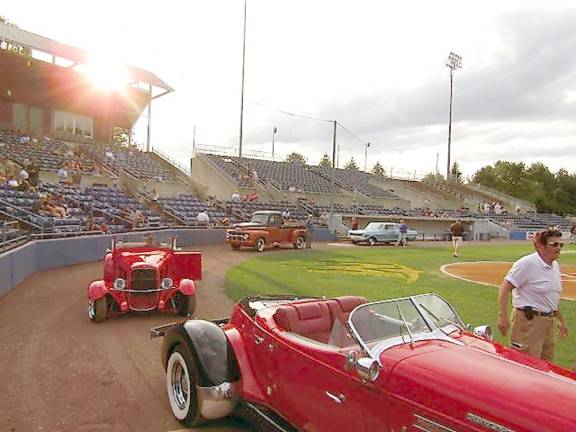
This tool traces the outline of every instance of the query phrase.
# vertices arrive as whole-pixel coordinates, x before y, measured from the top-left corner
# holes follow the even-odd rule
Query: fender
[[[194,281],[193,281],[189,279],[182,279],[180,282],[178,289],[181,293],[188,296],[192,296],[195,295],[196,290]]]
[[[114,269],[113,258],[112,253],[107,253],[104,259],[104,280],[110,282],[108,283],[112,283],[114,278]]]
[[[105,281],[100,280],[98,281],[94,281],[90,283],[88,291],[88,298],[91,300],[96,300],[104,296],[109,293],[109,291],[104,282]]]
[[[307,231],[299,228],[294,230],[293,231],[291,235],[291,242],[294,243],[298,237],[305,237],[306,232]]]
[[[218,325],[212,322],[203,320],[190,320],[173,327],[167,332],[163,339],[161,352],[163,368],[166,369],[169,355],[176,345],[183,344],[188,346],[194,357],[198,370],[200,386],[205,387],[217,386],[225,382],[233,382],[239,380],[238,364],[233,351],[230,347],[225,333]]]

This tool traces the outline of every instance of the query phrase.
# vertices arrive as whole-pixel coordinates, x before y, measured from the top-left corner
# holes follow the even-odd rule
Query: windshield
[[[365,230],[373,230],[371,231],[383,229],[382,223],[372,222],[365,227]]]
[[[367,347],[372,346],[376,343],[394,339],[401,342],[409,342],[417,339],[421,340],[430,337],[436,337],[440,330],[444,335],[464,326],[460,318],[449,304],[441,298],[432,293],[408,298],[364,304],[355,309],[349,317],[349,323],[355,335],[363,346]]]
[[[268,221],[268,214],[253,214],[251,218],[250,222],[265,225]]]

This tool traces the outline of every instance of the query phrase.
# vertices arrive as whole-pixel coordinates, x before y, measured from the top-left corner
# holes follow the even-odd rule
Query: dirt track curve
[[[164,432],[182,430],[182,425],[172,417],[167,401],[164,375],[159,356],[160,339],[150,340],[148,331],[153,326],[177,321],[178,317],[172,314],[155,314],[143,316],[122,316],[95,325],[88,320],[86,312],[88,282],[102,277],[102,266],[101,262],[71,266],[33,274],[6,296],[0,299],[0,432],[90,432],[97,431]],[[204,278],[199,284],[196,317],[215,318],[229,316],[233,303],[224,293],[224,274],[228,268],[254,256],[251,252],[233,252],[221,246],[202,246]],[[197,430],[226,431],[250,430],[239,421],[230,420]]]

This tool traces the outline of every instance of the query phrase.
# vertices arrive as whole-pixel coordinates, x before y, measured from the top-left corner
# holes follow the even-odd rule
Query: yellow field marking
[[[311,262],[306,262],[306,271],[310,272],[325,273],[335,273],[370,276],[376,276],[405,279],[407,283],[412,283],[419,279],[421,271],[416,270],[408,267],[393,263],[366,263],[352,262],[330,261],[320,261],[315,263],[315,267],[309,267]]]

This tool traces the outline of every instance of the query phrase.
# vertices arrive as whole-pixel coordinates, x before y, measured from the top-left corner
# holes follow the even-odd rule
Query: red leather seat
[[[337,319],[342,322],[346,321],[350,312],[360,304],[365,303],[366,299],[362,297],[348,296],[344,296],[333,299],[313,301],[302,303],[283,305],[278,308],[274,314],[274,318],[277,324],[284,330],[324,343],[328,343],[334,320]]]
[[[325,301],[310,302],[280,306],[275,312],[274,317],[277,324],[284,330],[321,342],[326,343],[328,340],[332,325],[332,317],[328,306]]]
[[[331,312],[334,319],[337,319],[343,323],[346,322],[351,311],[361,304],[362,304],[367,302],[366,298],[358,296],[341,296],[327,301]]]

